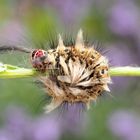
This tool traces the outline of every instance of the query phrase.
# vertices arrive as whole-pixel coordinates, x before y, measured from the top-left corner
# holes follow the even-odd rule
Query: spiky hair
[[[47,76],[40,76],[39,80],[44,84],[45,88],[45,90],[52,99],[51,103],[45,107],[46,112],[50,112],[51,111],[62,104],[62,103],[67,102],[72,104],[77,102],[81,102],[86,104],[88,109],[91,102],[96,100],[98,96],[102,94],[104,90],[105,91],[110,91],[107,84],[111,82],[108,72],[109,67],[108,60],[105,56],[101,55],[98,51],[95,50],[94,45],[90,46],[88,45],[84,42],[82,30],[79,30],[77,37],[75,41],[75,44],[70,46],[65,46],[62,38],[60,34],[58,36],[58,44],[56,49],[52,49],[47,51],[47,57],[45,61],[49,62],[51,65],[52,72],[51,70]]]

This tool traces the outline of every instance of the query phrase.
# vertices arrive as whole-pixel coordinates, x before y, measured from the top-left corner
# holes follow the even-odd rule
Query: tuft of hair
[[[46,92],[52,99],[51,103],[45,107],[45,112],[47,113],[62,105],[62,104],[66,102],[69,104],[73,104],[81,102],[81,103],[86,105],[86,108],[89,108],[91,103],[96,100],[99,96],[103,94],[104,91],[110,92],[108,85],[111,81],[108,71],[109,69],[108,59],[97,51],[94,46],[94,44],[90,45],[86,43],[83,37],[83,31],[80,29],[75,40],[70,44],[63,41],[63,37],[59,34],[58,36],[58,40],[57,47],[53,49],[50,49],[46,51],[47,54],[43,63],[44,64],[46,69],[44,70],[48,72],[47,76],[40,76],[39,79],[44,85],[46,87],[44,88]]]

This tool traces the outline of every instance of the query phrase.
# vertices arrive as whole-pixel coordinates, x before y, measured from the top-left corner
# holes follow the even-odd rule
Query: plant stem
[[[8,70],[4,72],[1,72],[0,74],[0,78],[5,78],[3,79],[8,78],[19,78],[30,77],[37,76],[37,72],[35,72],[35,71],[31,69],[19,68],[20,69],[12,70]]]
[[[37,76],[39,73],[36,71],[32,69],[21,68],[16,66],[4,64],[0,63],[0,78],[17,78],[32,77]],[[126,66],[122,67],[111,67],[109,71],[110,76],[113,76],[111,77],[116,76],[140,76],[140,67],[133,67]]]
[[[0,78],[19,78],[30,77],[37,76],[37,72],[35,70],[31,69],[21,68],[16,66],[5,64],[0,63]]]
[[[123,67],[114,67],[110,68],[110,71],[109,72],[111,76],[140,76],[140,67],[135,67],[125,66]]]

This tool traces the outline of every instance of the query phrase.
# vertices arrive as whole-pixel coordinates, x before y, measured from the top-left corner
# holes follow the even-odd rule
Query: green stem
[[[0,78],[5,78],[3,79],[8,78],[19,78],[30,77],[37,76],[37,72],[35,70],[31,69],[21,68],[16,66],[5,64],[0,63]]]
[[[110,68],[110,71],[109,72],[111,76],[140,76],[140,67],[135,67],[125,66],[123,67],[114,67]]]
[[[8,70],[4,72],[1,72],[0,74],[0,78],[21,78],[28,77],[37,76],[37,74],[34,70],[30,69],[20,68],[19,69],[13,70]]]
[[[38,72],[32,69],[21,68],[16,66],[4,64],[0,63],[0,78],[20,78],[29,77],[33,77],[38,75]],[[140,67],[133,67],[126,66],[122,67],[111,67],[109,71],[110,76],[113,76],[111,77],[116,76],[140,76]]]

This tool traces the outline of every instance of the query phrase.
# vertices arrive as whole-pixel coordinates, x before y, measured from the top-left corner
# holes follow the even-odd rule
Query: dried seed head
[[[110,91],[107,84],[111,82],[108,72],[109,67],[107,58],[103,56],[92,47],[88,46],[84,43],[82,31],[81,29],[78,33],[75,45],[71,46],[64,46],[63,41],[61,36],[59,35],[58,47],[56,49],[50,50],[47,51],[47,62],[49,61],[51,65],[51,71],[49,71],[49,76],[45,77],[44,76],[40,77],[40,81],[45,85],[45,89],[49,95],[53,98],[52,99],[51,103],[45,107],[46,112],[50,112],[51,111],[63,103],[66,102],[73,104],[73,103],[80,102],[85,103],[88,108],[91,102],[96,100],[98,96],[102,94],[104,90],[105,91]],[[45,65],[46,71],[48,70],[46,66]]]

